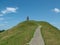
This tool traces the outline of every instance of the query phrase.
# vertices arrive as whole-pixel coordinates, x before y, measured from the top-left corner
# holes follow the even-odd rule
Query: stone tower
[[[29,21],[29,16],[27,16],[27,21]]]

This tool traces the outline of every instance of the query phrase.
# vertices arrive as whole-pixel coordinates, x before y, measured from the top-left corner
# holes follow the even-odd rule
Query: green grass
[[[33,21],[25,21],[20,23],[16,26],[15,26],[10,29],[8,29],[8,30],[1,33],[0,34],[0,45],[29,45],[26,43],[30,43],[29,42],[33,36],[34,33],[36,28],[40,25],[42,26],[41,31],[43,38],[45,42],[45,45],[60,45],[60,30],[48,23],[43,21],[35,21],[31,20]]]
[[[50,24],[46,22],[42,22],[40,23],[42,26],[41,30],[45,43],[45,45],[60,45],[60,30]]]
[[[2,40],[0,40],[0,45],[27,45],[28,42],[31,40],[32,37],[33,37],[34,32],[37,26],[37,24],[36,23],[34,23],[34,21],[32,22],[31,21],[27,22],[26,21],[21,23],[21,24],[19,24],[11,29],[10,29],[8,31],[6,31],[1,34],[0,34],[0,39],[2,39]],[[6,36],[8,36],[7,38]],[[5,36],[6,38],[4,38]],[[3,38],[3,39],[2,38]]]

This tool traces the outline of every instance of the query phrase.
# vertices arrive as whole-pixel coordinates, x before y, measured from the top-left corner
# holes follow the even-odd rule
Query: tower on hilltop
[[[27,21],[29,21],[29,16],[27,16]]]

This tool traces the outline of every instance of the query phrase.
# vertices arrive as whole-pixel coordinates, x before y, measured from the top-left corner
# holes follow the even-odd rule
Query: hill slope
[[[60,29],[59,31],[57,28],[46,22],[40,22],[40,23],[42,26],[41,30],[45,43],[45,45],[60,45],[60,35],[59,37],[60,33]]]
[[[37,26],[38,25],[34,22],[36,21],[32,21],[26,22],[27,21],[23,22],[12,28],[7,31],[4,32],[0,34],[0,40],[1,38],[0,43],[0,45],[24,45],[29,42],[29,41],[32,37],[35,30]]]
[[[36,28],[37,28],[38,25],[41,25],[43,27],[41,29],[42,35],[44,39],[46,45],[60,45],[59,41],[60,43],[60,31],[56,28],[50,24],[46,22],[40,21],[41,22],[37,21],[25,21],[21,23],[16,26],[15,26],[12,28],[8,30],[3,32],[4,33],[0,33],[0,45],[27,45],[27,44],[31,39],[32,38]]]

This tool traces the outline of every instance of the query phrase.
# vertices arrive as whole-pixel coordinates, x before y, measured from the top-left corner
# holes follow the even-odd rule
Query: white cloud
[[[0,20],[4,20],[4,18],[0,18]]]
[[[57,13],[60,13],[60,9],[59,8],[55,8],[51,10],[55,12]]]
[[[0,16],[3,16],[3,14],[0,14]]]
[[[5,25],[5,27],[10,25],[4,24],[0,24],[0,27],[4,27]]]
[[[6,7],[6,9],[1,11],[2,14],[11,13],[15,13],[16,12],[18,8],[8,7]]]
[[[5,21],[4,23],[7,24],[9,22]]]
[[[12,13],[16,13],[18,8],[10,7],[6,7],[6,9],[2,10],[1,9],[0,16],[4,16],[4,14]]]
[[[0,24],[0,26],[5,26],[5,24]]]

